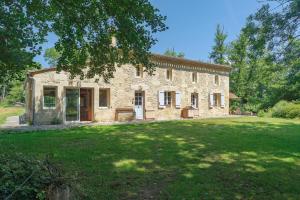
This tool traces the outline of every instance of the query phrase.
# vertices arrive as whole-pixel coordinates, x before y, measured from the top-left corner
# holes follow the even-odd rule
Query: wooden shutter
[[[221,95],[221,107],[224,108],[225,106],[225,98],[223,92]]]
[[[209,96],[209,102],[210,108],[213,108],[214,101],[214,97],[213,93],[210,93]]]
[[[176,108],[180,108],[181,106],[181,93],[178,91],[176,91]]]
[[[165,97],[163,96],[165,96],[164,91],[159,91],[158,96],[159,104],[159,108],[164,108],[165,107],[164,100]]]

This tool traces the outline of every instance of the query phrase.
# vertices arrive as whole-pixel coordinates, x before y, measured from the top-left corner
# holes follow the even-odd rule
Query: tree
[[[34,56],[39,53],[41,49],[39,44],[44,42],[48,29],[46,21],[47,12],[39,12],[46,9],[44,3],[37,1],[0,1],[0,73],[0,80],[1,96],[4,98],[9,90],[10,83],[15,80],[23,80],[25,71],[38,65],[33,60]]]
[[[41,52],[40,44],[45,42],[45,38],[48,32],[53,32],[58,36],[58,40],[55,44],[56,51],[61,55],[57,62],[57,71],[64,70],[71,73],[71,78],[79,75],[81,79],[85,77],[91,78],[96,77],[102,77],[106,82],[113,76],[116,66],[120,66],[125,63],[140,64],[144,65],[146,69],[151,75],[155,69],[155,65],[150,61],[150,49],[157,41],[152,35],[157,32],[163,31],[167,29],[165,22],[166,17],[159,14],[159,10],[153,7],[148,0],[133,0],[121,1],[117,0],[81,1],[39,0],[35,1],[1,1],[0,6],[0,47],[1,55],[0,59],[1,73],[12,66],[17,66],[13,69],[19,70],[24,66],[33,64],[33,57]],[[118,38],[116,44],[112,45],[112,37]]]
[[[227,47],[226,49],[225,41],[227,37],[227,36],[224,32],[224,30],[218,23],[215,35],[215,40],[214,38],[215,44],[213,47],[213,50],[210,54],[209,58],[212,59],[213,59],[214,63],[219,64],[226,64],[225,56]]]
[[[266,38],[268,41],[268,48],[273,50],[277,54],[279,58],[282,58],[282,53],[289,50],[294,40],[300,38],[300,0],[269,0],[266,2],[275,2],[278,4],[274,9],[268,4],[263,5],[259,11],[249,17],[257,24],[260,29],[265,29],[267,34],[266,33]],[[300,55],[300,52],[297,52],[298,56]]]
[[[183,58],[185,55],[183,52],[177,52],[173,49],[175,48],[170,49],[168,48],[164,53],[164,55],[170,56]]]
[[[229,60],[233,69],[231,70],[230,77],[230,89],[236,94],[240,97],[244,97],[245,95],[244,93],[246,88],[245,77],[247,73],[245,70],[246,69],[248,64],[247,60],[248,58],[248,54],[247,50],[249,43],[249,41],[247,37],[244,33],[241,33],[237,40],[234,41],[230,44],[228,52],[229,56]]]
[[[61,54],[57,52],[55,48],[51,47],[53,48],[49,48],[45,50],[44,57],[46,61],[47,61],[49,65],[54,66],[56,66],[61,55],[59,55]]]

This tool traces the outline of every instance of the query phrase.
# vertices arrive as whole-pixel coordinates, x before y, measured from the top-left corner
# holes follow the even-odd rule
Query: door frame
[[[90,107],[91,111],[90,109],[91,113],[91,120],[87,122],[93,121],[94,119],[94,88],[92,87],[82,87],[78,89],[81,91],[81,89],[91,90],[89,91],[91,92],[90,95],[91,105]],[[80,107],[80,99],[79,101],[79,121],[83,121],[81,120],[80,119],[81,112]],[[80,93],[79,94],[79,100],[80,98]]]
[[[73,123],[80,122],[80,88],[78,87],[64,87],[64,91],[63,104],[63,120],[65,124],[69,123]],[[66,113],[67,115],[66,110],[67,105],[66,102],[67,104],[66,98],[66,94],[67,96],[66,92],[69,88],[70,89],[78,90],[78,106],[77,104],[78,112],[78,120],[72,121],[67,121],[66,118]]]
[[[92,99],[91,106],[91,116],[92,114],[91,121],[95,120],[94,119],[94,88],[92,87],[79,87],[65,86],[63,92],[64,92],[63,99],[63,120],[64,124],[72,123],[76,123],[81,122],[80,117],[80,89],[90,89],[91,91],[91,101]],[[78,98],[78,106],[77,104],[78,110],[78,120],[74,121],[67,121],[66,118],[66,90],[68,89],[77,89],[79,93]]]
[[[142,107],[142,111],[143,115],[142,119],[137,119],[135,115],[135,120],[145,120],[146,118],[145,113],[146,115],[145,108],[145,91],[141,90],[135,90],[134,93],[134,102],[133,100],[134,112],[135,110],[135,105],[136,107],[135,102],[136,93],[141,93],[142,97],[142,105],[143,103]]]

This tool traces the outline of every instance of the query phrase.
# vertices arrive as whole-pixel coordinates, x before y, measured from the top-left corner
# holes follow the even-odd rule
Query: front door
[[[80,121],[92,121],[92,89],[82,88],[80,90]]]
[[[141,121],[144,117],[143,101],[143,92],[141,91],[136,91],[135,94],[135,113],[136,119],[141,119]]]

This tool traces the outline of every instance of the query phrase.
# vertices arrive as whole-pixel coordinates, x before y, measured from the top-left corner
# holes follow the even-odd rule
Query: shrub
[[[4,154],[5,155],[0,155],[0,199],[7,199],[5,198],[14,199],[47,199],[47,192],[49,192],[49,188],[54,186],[58,187],[64,184],[61,178],[60,172],[47,160],[42,161],[27,157],[21,154],[16,154],[12,156]]]
[[[57,125],[62,124],[62,120],[60,118],[56,117],[51,120],[51,125]]]
[[[258,117],[265,117],[266,115],[266,111],[262,110],[260,110],[257,114]]]
[[[300,106],[299,102],[293,102],[281,101],[277,103],[270,111],[272,117],[285,118],[300,118]]]

